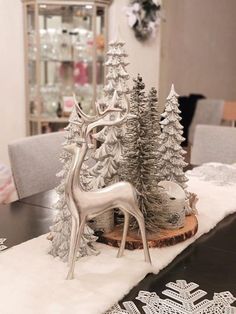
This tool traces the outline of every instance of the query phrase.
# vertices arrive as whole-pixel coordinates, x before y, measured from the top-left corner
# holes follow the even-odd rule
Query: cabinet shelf
[[[58,1],[54,0],[22,0],[23,4],[24,20],[25,54],[26,113],[27,129],[27,135],[39,134],[45,132],[45,125],[49,124],[50,128],[46,126],[46,132],[62,128],[64,124],[68,123],[68,111],[71,110],[71,98],[74,92],[86,112],[93,112],[95,101],[101,93],[101,87],[105,82],[105,67],[104,63],[107,45],[108,22],[108,7],[112,0],[92,0],[88,2],[83,0],[75,0],[71,1],[63,0]],[[56,117],[58,110],[62,111],[62,115],[67,115],[60,118]],[[48,116],[44,115],[48,112]]]
[[[41,57],[40,62],[45,62],[62,63],[75,63],[83,61],[87,63],[92,63],[93,61],[89,54],[88,57],[89,58],[83,59],[63,59],[65,60],[57,59],[42,59]],[[103,54],[101,57],[98,53],[97,57],[97,61],[100,62],[104,62],[104,58]],[[32,62],[36,62],[36,59],[30,58],[29,61]]]
[[[49,117],[39,116],[39,117],[31,115],[29,118],[30,121],[33,122],[38,122],[45,123],[43,122],[52,123],[68,123],[69,121],[69,117]]]
[[[73,63],[80,62],[81,60],[71,59],[64,60],[50,59],[41,59],[40,62],[47,62],[62,63]],[[85,60],[83,60],[82,61],[89,63],[87,62],[92,62],[92,60],[87,60],[86,58],[86,62]]]

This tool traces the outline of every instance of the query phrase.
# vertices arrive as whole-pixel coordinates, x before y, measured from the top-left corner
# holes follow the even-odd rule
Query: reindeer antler
[[[98,119],[88,125],[87,131],[86,134],[87,135],[90,133],[93,128],[100,126],[107,126],[118,125],[122,123],[127,117],[129,113],[130,109],[130,104],[127,96],[125,94],[125,99],[127,103],[127,106],[125,114],[121,117],[119,117],[115,120],[106,119],[107,115],[110,113],[118,112],[122,112],[122,109],[113,107],[116,105],[117,94],[115,90],[111,103],[108,107]]]
[[[82,120],[88,123],[93,121],[93,116],[90,116],[84,113],[82,109],[80,107],[78,102],[77,101],[75,94],[73,94],[74,103],[76,107],[77,111],[79,114]]]
[[[116,99],[117,99],[117,93],[115,90],[114,95],[111,103],[108,107],[108,108],[103,111],[100,110],[99,103],[97,102],[95,102],[95,106],[97,110],[98,114],[98,115],[91,116],[84,113],[82,109],[80,107],[76,99],[76,97],[74,94],[73,96],[77,111],[85,123],[89,123],[94,122],[101,119],[102,118],[107,115],[107,113],[115,112],[119,112],[122,110],[114,107]]]
[[[93,116],[88,116],[90,115],[85,114],[78,104],[75,95],[72,96],[74,96],[74,100],[78,114],[80,115],[80,118],[83,122],[84,127],[85,125],[84,132],[85,130],[84,134],[86,136],[90,133],[93,128],[100,126],[106,126],[117,125],[121,123],[126,119],[128,114],[130,110],[130,104],[127,96],[125,94],[125,99],[127,103],[126,113],[121,117],[117,118],[119,119],[113,120],[107,119],[107,116],[111,114],[112,113],[118,112],[122,112],[122,109],[118,108],[115,108],[116,103],[117,99],[118,96],[116,91],[115,90],[112,100],[108,106],[104,111],[101,111],[98,103],[97,102],[95,103],[97,110],[98,114]]]

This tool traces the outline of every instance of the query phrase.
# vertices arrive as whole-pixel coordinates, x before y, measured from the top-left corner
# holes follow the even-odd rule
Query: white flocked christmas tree
[[[112,184],[118,181],[118,177],[117,173],[122,153],[122,147],[121,140],[124,134],[124,130],[123,127],[117,126],[107,126],[93,136],[100,144],[95,153],[94,156],[96,163],[90,170],[90,188],[93,189],[101,188]],[[103,99],[99,102],[100,108],[105,109],[108,104],[112,102],[115,108],[121,108],[121,113],[114,113],[110,118],[115,118],[114,115],[122,115],[122,110],[126,110],[127,106],[127,102],[124,96],[130,92],[127,86],[127,81],[129,80],[129,76],[126,70],[127,63],[126,59],[127,55],[123,48],[125,43],[118,39],[109,43],[109,48],[107,54],[106,68],[108,69],[106,79],[107,83],[104,88],[104,94]],[[95,228],[104,230],[105,231],[109,231],[114,227],[113,212],[107,212],[96,219]]]
[[[161,114],[162,119],[160,123],[162,129],[162,133],[159,137],[159,145],[158,149],[159,155],[159,166],[158,164],[159,181],[164,180],[173,181],[179,184],[185,191],[187,186],[186,183],[188,180],[185,175],[183,169],[187,164],[184,160],[184,155],[186,152],[182,149],[181,144],[184,140],[183,133],[183,127],[180,122],[181,119],[178,101],[178,95],[175,91],[173,83],[171,89],[171,90],[167,98],[164,113]]]

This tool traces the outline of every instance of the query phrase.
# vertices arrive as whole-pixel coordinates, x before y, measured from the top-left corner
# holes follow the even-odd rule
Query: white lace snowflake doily
[[[203,299],[201,302],[197,301],[208,293],[198,288],[200,286],[192,282],[188,283],[184,280],[178,280],[175,282],[171,282],[166,285],[167,289],[161,293],[169,298],[162,299],[154,292],[140,291],[136,299],[143,303],[142,309],[145,314],[236,314],[236,307],[231,306],[236,300],[236,299],[229,291],[218,293],[214,293],[213,300]],[[108,311],[104,314],[141,314],[134,302],[130,301],[127,301],[123,303],[124,310],[117,304],[115,305]]]
[[[229,165],[218,163],[207,163],[195,168],[192,170],[187,172],[188,177],[189,176],[198,177],[205,181],[209,181],[213,182],[218,185],[229,185],[236,184],[236,166],[234,165]]]
[[[4,243],[6,240],[6,238],[0,238],[0,251],[2,251],[6,249],[7,247],[8,246],[4,245]]]

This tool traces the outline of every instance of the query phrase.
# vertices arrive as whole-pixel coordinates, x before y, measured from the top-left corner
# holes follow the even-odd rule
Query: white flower
[[[124,7],[124,10],[128,18],[128,23],[131,28],[134,26],[137,21],[138,17],[137,18],[138,12],[139,12],[141,8],[139,3],[134,3],[133,5]]]

